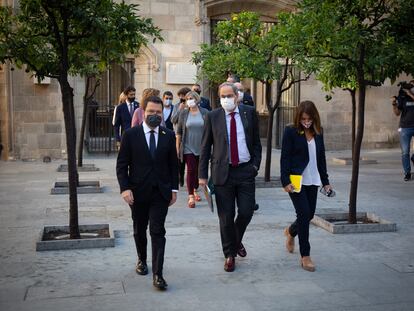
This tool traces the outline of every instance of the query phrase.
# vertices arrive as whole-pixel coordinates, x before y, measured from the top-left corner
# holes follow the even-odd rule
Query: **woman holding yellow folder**
[[[294,238],[298,234],[301,259],[301,264],[302,268],[308,271],[315,271],[315,266],[310,257],[309,230],[309,224],[315,213],[317,199],[318,187],[323,186],[328,194],[333,191],[329,183],[326,165],[326,160],[322,129],[319,114],[313,102],[309,101],[302,101],[297,108],[293,124],[286,127],[283,135],[280,165],[282,186],[286,192],[288,192],[296,211],[296,219],[284,232],[287,238],[286,245],[287,250],[291,253],[294,251]]]

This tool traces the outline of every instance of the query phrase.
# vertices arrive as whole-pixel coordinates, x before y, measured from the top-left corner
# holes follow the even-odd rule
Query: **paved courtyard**
[[[211,213],[204,199],[194,210],[186,207],[186,192],[181,188],[177,203],[170,208],[167,220],[167,242],[164,275],[169,285],[167,292],[159,292],[153,288],[151,275],[139,276],[134,271],[136,261],[129,207],[121,200],[115,174],[115,157],[90,157],[84,162],[97,164],[101,171],[80,173],[80,180],[99,179],[104,187],[104,194],[79,194],[80,224],[109,223],[115,231],[116,241],[115,248],[35,252],[35,243],[43,225],[68,224],[68,195],[49,195],[53,181],[66,179],[66,174],[55,171],[64,160],[50,163],[32,162],[0,162],[0,311],[29,310],[101,310],[198,310],[256,310],[359,310],[414,311],[414,181],[403,183],[399,149],[364,151],[363,156],[377,160],[378,164],[361,165],[358,202],[358,211],[368,211],[397,224],[397,232],[335,235],[313,225],[310,230],[311,254],[318,269],[313,274],[300,269],[297,246],[294,255],[285,252],[283,229],[294,217],[294,210],[288,196],[281,188],[257,189],[256,198],[261,207],[255,214],[245,236],[246,258],[237,259],[236,272],[224,273],[217,215]],[[332,157],[349,156],[349,152],[327,152],[330,180],[337,192],[336,198],[318,197],[318,210],[347,210],[351,167],[332,163]],[[272,175],[279,176],[279,151],[274,149]]]

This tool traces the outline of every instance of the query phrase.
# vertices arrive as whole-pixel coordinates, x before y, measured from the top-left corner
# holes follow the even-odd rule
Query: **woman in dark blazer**
[[[319,114],[313,102],[309,101],[305,101],[300,103],[297,109],[293,125],[289,125],[285,129],[283,137],[280,163],[281,179],[282,185],[285,191],[288,192],[296,211],[296,221],[286,228],[284,232],[287,238],[286,245],[287,250],[292,253],[294,250],[294,237],[298,234],[301,258],[301,266],[308,271],[315,271],[315,266],[310,257],[309,230],[309,224],[315,213],[318,189],[319,186],[323,186],[327,192],[332,191],[328,178],[323,137]],[[302,185],[301,189],[295,189],[290,179],[290,175],[302,175]]]
[[[198,93],[191,91],[185,95],[187,108],[181,111],[178,118],[176,136],[176,144],[178,157],[181,162],[185,162],[187,169],[187,176],[186,181],[188,193],[188,208],[195,208],[195,202],[201,200],[201,198],[196,191],[199,187],[198,180],[198,167],[201,148],[201,142],[203,131],[204,131],[205,117],[208,111],[200,106],[201,99]]]

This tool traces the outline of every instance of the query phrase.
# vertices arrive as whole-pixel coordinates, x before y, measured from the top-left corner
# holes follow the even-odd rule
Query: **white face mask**
[[[242,100],[244,95],[244,92],[239,90],[238,93],[239,100]]]
[[[168,107],[172,104],[172,100],[171,99],[167,99],[164,101],[164,105]]]
[[[225,111],[230,112],[234,110],[236,106],[234,98],[229,98],[225,97],[227,98],[220,98],[220,101],[221,105]]]
[[[194,99],[191,99],[187,100],[187,103],[188,107],[192,108],[196,106],[195,100]]]
[[[309,129],[311,126],[313,122],[311,121],[305,122],[301,121],[301,124],[304,128]]]

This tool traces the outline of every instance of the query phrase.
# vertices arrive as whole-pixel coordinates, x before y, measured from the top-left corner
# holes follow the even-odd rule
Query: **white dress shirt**
[[[142,123],[145,136],[148,148],[150,148],[150,139],[151,131],[153,130],[154,132],[155,138],[155,143],[157,148],[158,142],[159,127],[158,125],[155,129],[151,129],[146,123],[145,121]]]
[[[316,146],[314,138],[313,138],[309,141],[307,141],[308,144],[309,162],[304,171],[302,175],[302,185],[312,185],[319,186],[321,185],[321,181],[319,173],[317,166],[316,150]]]
[[[245,134],[244,129],[239,110],[239,107],[235,107],[237,108],[233,111],[235,112],[234,118],[235,116],[237,135],[237,141],[239,160],[239,164],[245,163],[250,161],[251,157],[247,146]],[[231,161],[230,140],[230,131],[231,117],[230,112],[225,111],[226,116],[226,120],[228,139],[229,147],[228,151],[229,157],[229,162],[231,165]]]
[[[127,99],[126,102],[128,108],[128,112],[131,112],[131,105],[132,107],[132,112],[136,111],[134,109],[134,103],[132,102],[131,104]]]
[[[158,125],[155,129],[151,129],[146,123],[145,120],[142,124],[148,148],[149,150],[150,146],[150,139],[151,131],[154,130],[155,140],[156,148],[158,144],[159,130],[159,126]],[[172,189],[172,192],[178,192],[178,189]]]
[[[164,121],[167,120],[171,112],[172,107],[171,105],[168,107],[164,106],[163,111],[163,119]]]

